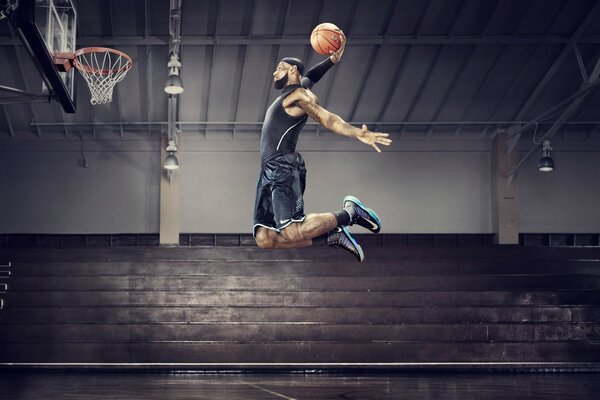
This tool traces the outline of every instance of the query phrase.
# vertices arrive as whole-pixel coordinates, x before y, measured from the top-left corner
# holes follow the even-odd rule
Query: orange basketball
[[[318,53],[324,55],[328,55],[338,50],[342,44],[342,31],[335,25],[331,23],[321,23],[315,27],[311,34],[311,47]]]

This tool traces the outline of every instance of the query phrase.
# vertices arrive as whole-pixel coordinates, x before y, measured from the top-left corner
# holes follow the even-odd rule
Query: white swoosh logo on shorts
[[[287,219],[285,220],[280,220],[280,224],[283,224],[288,222],[289,221],[291,220]]]

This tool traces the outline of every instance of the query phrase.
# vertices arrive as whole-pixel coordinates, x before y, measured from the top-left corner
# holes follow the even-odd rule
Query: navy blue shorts
[[[253,233],[256,237],[256,229],[261,226],[277,232],[295,222],[301,222],[305,219],[303,195],[305,189],[306,175],[306,170],[303,158],[299,153],[290,153],[286,154],[276,153],[263,161],[260,175],[258,180],[255,205]]]

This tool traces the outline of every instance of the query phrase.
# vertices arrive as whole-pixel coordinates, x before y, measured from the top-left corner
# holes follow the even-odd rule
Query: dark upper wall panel
[[[347,34],[352,34],[350,27],[356,11],[355,7],[357,6],[358,2],[357,0],[344,0],[346,1],[338,0],[333,0],[329,1],[324,1],[322,7],[317,23],[328,22],[332,23],[336,25]],[[309,37],[312,28],[311,28],[306,32]]]
[[[237,99],[237,120],[244,122],[255,122],[260,120],[265,112],[264,105],[257,101],[257,99],[265,99],[271,90],[272,85],[267,85],[270,81],[270,75],[274,67],[270,61],[272,49],[271,46],[251,46],[247,50],[242,83],[240,89],[239,99]]]
[[[427,7],[427,2],[419,0],[410,0],[412,1],[401,0],[401,5],[395,10],[390,27],[389,32],[390,35],[410,35],[415,34],[420,20],[422,19]]]
[[[466,115],[467,120],[484,121],[490,120],[493,112],[498,106],[498,102],[502,97],[510,88],[514,80],[527,65],[531,55],[534,50],[534,46],[513,46],[509,47],[505,47],[500,58],[495,63],[493,70],[482,88],[476,101]]]
[[[482,33],[488,21],[492,16],[497,5],[497,2],[491,1],[470,0],[463,2],[462,7],[450,32],[450,34],[457,35],[478,35]]]
[[[555,78],[550,82],[542,93],[539,99],[532,108],[530,113],[527,116],[527,118],[532,118],[549,109],[577,91],[581,84],[581,76],[574,56],[565,62],[557,74],[559,78]]]
[[[519,27],[516,31],[517,34],[528,35],[542,35],[550,31],[553,27],[555,21],[560,14],[568,13],[571,11],[565,10],[568,6],[564,0],[557,1],[537,0],[532,2],[527,10]]]
[[[182,36],[200,36],[213,35],[215,32],[217,22],[215,17],[217,16],[218,8],[218,0],[210,0],[208,1],[185,1],[182,6]],[[168,12],[166,17],[168,21]]]
[[[456,16],[460,13],[462,5],[462,1],[458,0],[450,0],[438,1],[434,0],[430,2],[426,15],[423,18],[420,35],[444,35],[449,31]],[[418,32],[414,32],[416,35]]]
[[[480,46],[475,48],[469,58],[461,73],[458,77],[453,89],[448,96],[438,115],[438,120],[443,121],[459,121],[463,119],[465,114],[473,103],[480,88],[484,83],[486,78],[495,64],[495,61],[501,54],[503,47],[495,45],[493,46]]]
[[[208,92],[211,80],[212,56],[214,46],[184,46],[184,59],[185,65],[182,69],[182,73],[185,90],[180,96],[179,111],[180,121],[201,121],[205,119],[207,108],[207,98],[206,93]]]
[[[384,34],[383,29],[385,28],[386,22],[393,16],[389,13],[393,13],[396,6],[396,2],[390,0],[377,2],[377,7],[374,7],[372,1],[363,1],[365,0],[359,2],[352,24],[352,34],[357,35],[379,35]]]
[[[571,36],[577,29],[588,13],[595,4],[597,0],[577,0],[575,1],[567,1],[557,18],[554,25],[551,29],[551,34],[558,35],[566,35]],[[594,29],[599,32],[598,26],[600,25],[600,15],[597,14],[592,22],[589,26],[587,32],[591,34]]]
[[[279,9],[274,9],[268,12],[269,13],[261,18],[271,19],[271,24],[276,25],[273,17],[277,11],[282,16],[285,21],[285,26],[283,26],[283,33],[287,35],[309,35],[315,25],[322,21],[320,13],[323,6],[323,0],[304,0],[300,1],[296,0],[291,2],[283,1],[278,1],[282,4]],[[288,12],[288,3],[291,7]]]
[[[386,95],[390,89],[395,72],[402,61],[404,54],[408,47],[404,46],[384,46],[378,54],[377,60],[373,61],[371,72],[366,81],[356,108],[354,119],[358,121],[376,121],[386,99]]]
[[[463,64],[464,60],[471,52],[470,46],[448,46],[443,48],[436,63],[433,67],[425,85],[421,91],[412,111],[408,118],[413,121],[427,121],[436,119],[440,109],[444,104],[446,96],[451,89],[451,85],[455,84],[454,76],[461,71],[459,69]]]
[[[490,21],[486,33],[488,35],[510,35],[522,26],[521,24],[526,14],[531,8],[532,1],[512,0],[504,0]]]
[[[526,101],[539,83],[558,55],[561,49],[559,46],[551,45],[539,45],[530,51],[529,59],[523,68],[519,73],[514,75],[514,80],[508,92],[506,93],[491,119],[502,121],[511,121],[519,112],[522,106]]]
[[[109,11],[108,2],[99,0],[80,0],[75,2],[75,6],[77,10],[78,27],[77,27],[79,36],[111,36],[117,33],[112,31]],[[78,45],[77,48],[82,47]]]
[[[369,49],[364,46],[357,46],[352,48],[352,51],[344,55],[344,60],[336,67],[333,78],[331,90],[328,97],[326,96],[321,97],[320,100],[325,107],[338,114],[343,118],[347,120],[354,100],[358,94],[358,90],[360,90],[361,78],[369,67],[368,63]]]
[[[247,34],[243,30],[244,25],[243,21],[251,16],[251,6],[253,2],[251,1],[240,2],[236,0],[221,0],[219,3],[219,10],[217,24],[217,35],[236,35]]]
[[[580,108],[579,112],[574,115],[574,119],[582,121],[598,121],[598,110],[600,110],[600,91],[596,86],[596,89],[588,96],[587,101],[584,106]]]
[[[424,80],[427,80],[427,71],[430,66],[435,60],[436,53],[438,49],[433,46],[412,46],[408,51],[403,62],[404,63],[395,92],[383,117],[383,121],[402,121],[406,119],[410,110],[413,100],[417,95]]]
[[[169,35],[169,22],[170,2],[162,0],[148,0],[148,12],[149,34],[153,36],[160,36]],[[182,13],[184,11],[190,1],[184,1],[182,7]]]
[[[288,1],[266,0],[251,0],[244,6],[246,9],[244,17],[246,19],[252,17],[251,26],[251,33],[254,35],[272,35],[279,34],[278,29],[279,30],[282,19],[285,19],[286,11],[288,7]],[[251,9],[252,3],[254,3],[254,10]],[[287,23],[289,23],[294,19],[290,18]]]
[[[379,0],[183,0],[181,61],[185,92],[181,97],[179,118],[183,121],[261,122],[268,104],[279,94],[272,87],[271,73],[282,56],[300,56],[308,67],[326,58],[312,51],[309,40],[311,29],[320,22],[334,22],[348,34],[348,47],[342,63],[331,70],[313,89],[324,105],[351,121],[407,121],[513,120],[532,96],[535,100],[523,118],[532,118],[576,91],[581,82],[581,75],[573,52],[564,40],[575,33],[592,10],[596,10],[578,46],[589,73],[600,55],[597,39],[600,32],[600,11],[596,0]],[[119,120],[137,122],[166,120],[166,96],[162,90],[167,73],[170,1],[166,0],[77,0],[80,43],[118,48],[133,56],[134,67],[117,87],[112,105],[92,107],[89,103],[90,94],[83,79],[78,77],[78,113],[71,115],[62,114],[56,103],[9,105],[5,107],[14,131],[37,132],[31,125],[32,120],[53,123],[72,122],[87,123]],[[0,68],[4,72],[0,84],[40,93],[41,79],[22,45],[15,46],[7,24],[0,24]],[[596,119],[597,94],[593,94],[572,119]],[[453,40],[468,36],[482,39],[479,44],[417,42],[431,36]],[[401,36],[418,43],[379,43],[364,40],[382,35],[397,39]],[[543,78],[566,48],[565,58],[548,81]],[[54,130],[63,134],[65,127],[41,127],[42,132]],[[485,38],[502,35],[503,44],[493,43]],[[549,40],[564,39],[559,42],[534,43],[544,36]],[[21,66],[15,62],[15,48],[20,48]],[[5,116],[0,129],[9,130]],[[518,41],[525,38],[535,42],[526,44]],[[92,130],[91,125],[73,129]],[[240,39],[237,43],[226,42],[232,38]]]
[[[115,36],[144,36],[146,31],[146,15],[147,11],[143,0],[130,0],[126,1],[114,2],[114,6],[113,15],[115,32],[114,33]],[[152,2],[152,4],[148,4],[148,7],[154,7],[160,3]],[[150,26],[148,26],[149,34],[154,36],[155,32],[150,32]],[[167,11],[164,17],[168,19],[168,4],[167,5]]]

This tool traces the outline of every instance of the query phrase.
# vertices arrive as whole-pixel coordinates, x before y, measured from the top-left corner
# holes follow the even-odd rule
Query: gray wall
[[[553,147],[558,150],[562,147],[566,151],[556,151],[552,154],[556,169],[551,173],[542,173],[535,170],[538,157],[534,157],[523,169],[519,177],[519,220],[521,232],[564,233],[600,233],[600,152],[583,149],[586,145],[576,146],[557,142]]]
[[[482,150],[458,151],[449,146],[447,151],[423,151],[424,144],[399,143],[398,147],[379,154],[363,145],[324,139],[308,139],[298,144],[307,165],[308,174],[305,204],[306,212],[339,211],[344,195],[353,194],[377,211],[384,222],[384,233],[447,232],[487,232],[491,231],[489,173],[489,153]],[[182,156],[182,231],[244,232],[251,229],[256,183],[260,166],[258,152],[244,150],[241,145],[237,152],[204,151],[207,142],[187,141]],[[327,151],[318,151],[325,146]]]
[[[298,148],[303,153],[308,169],[308,185],[305,197],[307,213],[339,210],[344,194],[355,194],[378,212],[384,221],[384,233],[491,233],[490,200],[489,142],[476,140],[415,140],[405,136],[380,155],[360,143],[332,137],[325,133],[318,137],[308,134],[300,142]],[[90,168],[77,167],[77,161],[80,157],[78,137],[0,140],[0,184],[3,189],[0,211],[0,233],[157,233],[159,228],[159,168],[160,160],[158,138],[126,133],[125,139],[98,140],[88,137],[84,143],[84,151],[90,162]],[[259,169],[257,134],[249,134],[231,138],[217,132],[205,136],[185,133],[179,152],[181,181],[181,232],[208,233],[250,233],[256,181]],[[600,160],[598,143],[568,142],[554,143],[557,168],[552,174],[542,174],[535,170],[536,155],[524,166],[515,182],[519,188],[520,232],[600,232],[600,186],[597,178]],[[519,154],[528,148],[529,142],[524,142]]]
[[[0,213],[0,232],[5,233],[135,233],[158,232],[159,196],[159,179],[153,171],[159,170],[158,144],[154,145],[146,142],[123,143],[106,141],[84,144],[85,154],[89,161],[90,168],[78,167],[78,161],[81,157],[79,140],[46,141],[42,140],[2,142],[0,156],[0,185],[2,189]]]

